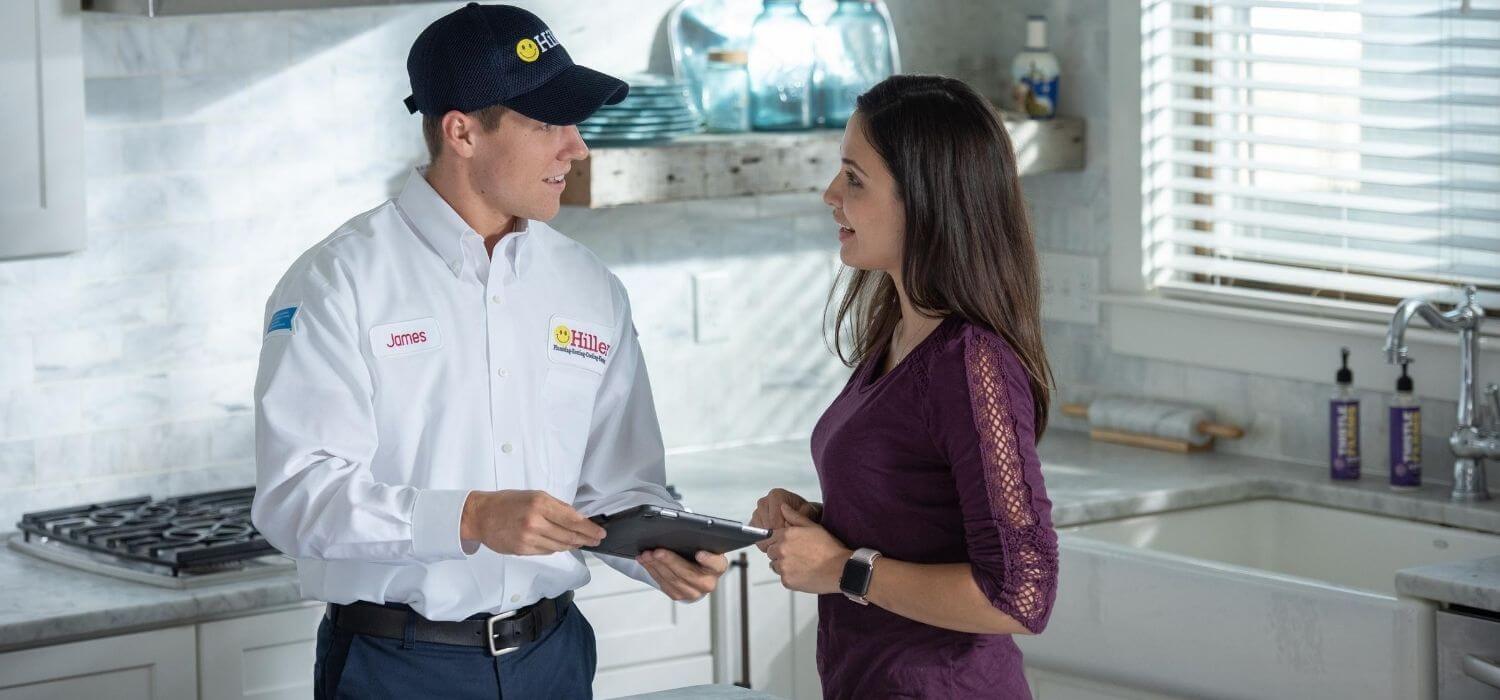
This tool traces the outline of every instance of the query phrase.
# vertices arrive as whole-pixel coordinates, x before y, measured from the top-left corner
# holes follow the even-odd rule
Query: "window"
[[[1475,284],[1490,315],[1500,317],[1500,0],[1142,0],[1142,124],[1143,266],[1148,285],[1168,296],[1208,297],[1237,304],[1285,306],[1287,302],[1328,308],[1385,309],[1402,297],[1421,296],[1437,301],[1456,301],[1462,284]]]

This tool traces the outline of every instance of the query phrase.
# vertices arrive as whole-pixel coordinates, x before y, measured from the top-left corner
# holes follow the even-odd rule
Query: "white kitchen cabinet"
[[[198,624],[197,651],[201,700],[255,699],[260,700],[304,700],[312,695],[317,630],[325,606],[319,602],[290,609]]]
[[[0,3],[0,105],[4,105],[6,117],[0,120],[0,210],[0,259],[81,250],[85,239],[83,136],[85,116],[82,59],[82,27],[78,0],[6,0]]]
[[[816,700],[822,696],[816,666],[817,596],[787,591],[770,567],[768,558],[756,548],[744,549],[749,567],[748,623],[749,627],[750,666],[748,677],[751,688],[793,700]],[[717,646],[719,653],[719,682],[737,682],[744,678],[741,655],[740,575],[738,568],[731,568],[722,581],[716,602],[722,622],[716,630]]]
[[[592,557],[589,561],[592,581],[576,593],[576,602],[595,630],[598,650],[598,664],[594,688],[597,697],[609,698],[714,682],[713,625],[709,600],[687,605],[672,601],[656,589],[621,574]]]
[[[0,700],[72,700],[76,698],[104,698],[128,700],[223,700],[253,698],[260,700],[300,700],[311,696],[317,630],[324,607],[320,602],[197,624],[0,654]],[[576,602],[596,631],[599,661],[594,688],[597,697],[606,698],[712,683],[715,679],[712,608],[708,600],[693,604],[675,603],[655,589],[625,576],[595,560],[590,561],[592,582],[577,592]]]
[[[75,700],[81,698],[108,698],[112,700],[191,700],[197,697],[197,668],[193,626],[179,627],[16,651],[0,654],[0,700]]]

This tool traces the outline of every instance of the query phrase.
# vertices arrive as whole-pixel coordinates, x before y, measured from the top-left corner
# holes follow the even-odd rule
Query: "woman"
[[[935,76],[894,76],[860,97],[841,146],[842,169],[823,195],[840,227],[841,259],[853,272],[835,319],[835,349],[854,374],[815,426],[811,448],[826,503],[818,504],[778,488],[760,500],[750,523],[776,530],[763,547],[786,588],[821,595],[817,660],[825,698],[929,697],[1028,698],[1020,652],[1010,635],[1042,632],[1056,591],[1056,540],[1035,447],[1047,421],[1050,372],[1041,337],[1037,261],[1010,140],[989,103],[960,81]],[[863,605],[840,589],[841,576],[856,547],[877,550]],[[853,345],[846,356],[843,328]]]

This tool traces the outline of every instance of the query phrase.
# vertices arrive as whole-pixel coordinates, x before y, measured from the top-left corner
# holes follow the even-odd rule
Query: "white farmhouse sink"
[[[1039,637],[1019,639],[1029,665],[1170,696],[1245,698],[1431,698],[1435,695],[1432,605],[1424,601],[1397,597],[1394,588],[1395,571],[1412,566],[1493,555],[1500,551],[1500,536],[1280,500],[1262,499],[1182,510],[1062,528],[1059,594],[1048,629]]]

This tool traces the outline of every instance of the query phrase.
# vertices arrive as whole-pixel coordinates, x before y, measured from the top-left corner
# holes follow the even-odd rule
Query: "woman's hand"
[[[782,507],[785,506],[802,515],[809,520],[815,522],[821,519],[821,507],[808,501],[798,494],[779,488],[775,488],[757,502],[757,507],[748,522],[750,526],[779,531],[789,525],[782,513]],[[763,552],[767,551],[770,540],[764,540],[756,545]]]
[[[816,594],[838,593],[843,569],[852,552],[823,528],[799,511],[783,503],[779,513],[788,526],[776,529],[765,548],[771,560],[771,569],[780,576],[784,587],[790,590]]]

